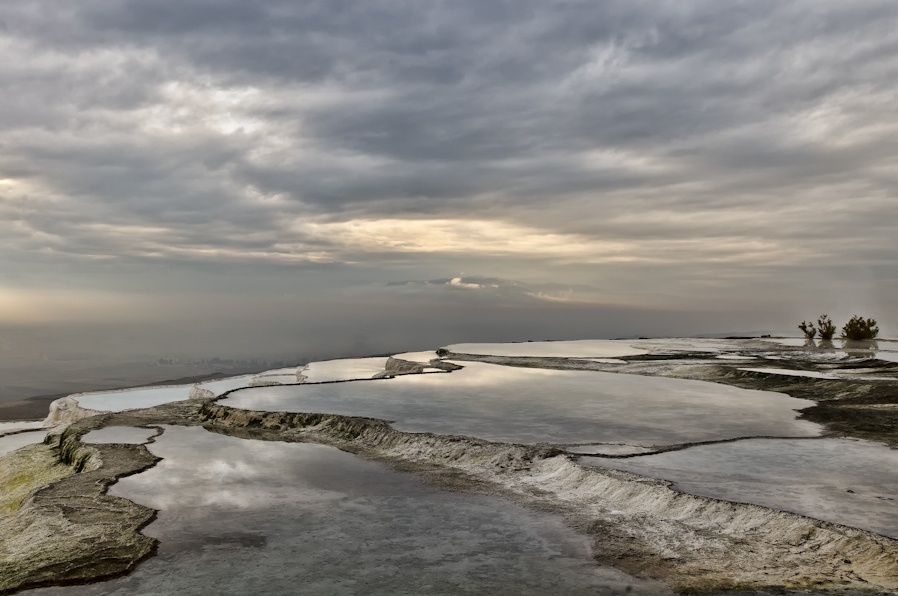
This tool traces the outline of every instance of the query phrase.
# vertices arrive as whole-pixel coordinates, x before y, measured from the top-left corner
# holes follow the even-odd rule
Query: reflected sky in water
[[[177,385],[175,386],[165,386],[138,388],[115,391],[79,394],[73,396],[83,408],[102,411],[120,411],[128,409],[144,408],[187,399],[192,385]]]
[[[465,343],[449,345],[445,349],[458,354],[465,354],[488,355],[512,357],[553,357],[576,358],[612,358],[624,356],[647,354],[647,351],[633,346],[629,342],[617,340],[566,340],[564,341],[547,341],[504,343]]]
[[[748,390],[701,381],[597,372],[527,369],[465,361],[463,369],[442,375],[410,375],[392,379],[318,385],[240,389],[219,402],[226,406],[255,410],[328,413],[372,417],[393,421],[397,430],[465,435],[496,441],[524,443],[546,442],[563,444],[597,442],[658,445],[752,436],[817,436],[821,427],[809,422],[796,420],[797,410],[813,403],[777,393]]]
[[[48,432],[45,430],[25,432],[4,436],[0,436],[0,456],[4,455],[25,446],[42,442]]]
[[[649,595],[670,593],[662,586],[637,580],[612,568],[597,565],[591,558],[589,540],[566,527],[558,517],[535,513],[496,497],[441,491],[416,478],[323,445],[244,440],[211,433],[201,428],[169,427],[149,448],[163,459],[156,467],[118,482],[109,492],[161,510],[158,517],[145,531],[161,540],[158,556],[146,561],[130,576],[94,585],[34,590],[28,594],[104,595],[161,594],[474,594],[507,593],[510,585],[516,594],[622,594],[632,585],[632,593]]]
[[[110,443],[141,444],[145,443],[158,432],[155,428],[151,429],[137,427],[119,426],[111,426],[91,431],[81,437],[81,443]]]
[[[374,357],[370,358],[342,359],[310,363],[298,372],[306,378],[305,382],[312,383],[328,382],[361,379],[369,379],[384,371],[387,359],[386,357]]]

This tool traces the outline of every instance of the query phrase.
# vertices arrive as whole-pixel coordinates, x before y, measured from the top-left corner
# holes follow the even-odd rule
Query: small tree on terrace
[[[877,323],[874,319],[870,318],[865,319],[855,315],[842,327],[842,335],[845,339],[852,340],[869,340],[873,339],[877,336],[879,331]]]
[[[806,340],[812,340],[816,336],[817,332],[812,322],[802,321],[803,322],[797,326],[804,333]]]
[[[818,330],[821,340],[827,341],[831,341],[836,331],[836,327],[832,322],[828,315],[824,314],[818,318],[817,325]]]

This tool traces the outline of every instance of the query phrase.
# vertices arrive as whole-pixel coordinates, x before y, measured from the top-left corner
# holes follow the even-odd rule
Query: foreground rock
[[[193,408],[175,405],[145,411],[93,417],[79,420],[58,433],[48,436],[46,443],[27,447],[0,461],[0,483],[5,477],[7,486],[25,484],[28,496],[17,501],[4,500],[5,511],[0,511],[0,594],[7,594],[29,587],[90,582],[125,574],[156,550],[156,541],[139,532],[155,518],[156,512],[127,500],[106,494],[107,488],[119,478],[143,471],[159,461],[143,445],[83,445],[79,438],[91,430],[114,424],[180,423],[190,424],[190,415],[196,412],[197,404]],[[13,471],[4,475],[3,466],[11,467]]]

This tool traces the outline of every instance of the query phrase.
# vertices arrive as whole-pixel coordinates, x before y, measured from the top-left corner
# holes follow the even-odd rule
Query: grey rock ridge
[[[266,441],[318,443],[385,464],[445,489],[493,495],[538,512],[563,516],[569,526],[590,540],[594,559],[641,579],[661,582],[677,593],[744,594],[885,594],[898,592],[898,541],[870,531],[750,503],[733,502],[677,491],[670,482],[580,461],[591,447],[545,442],[527,444],[429,432],[405,432],[383,419],[329,413],[269,411],[229,406],[227,391],[248,391],[230,384],[225,392],[186,387],[179,401],[113,412],[95,412],[66,401],[67,416],[43,441],[0,458],[0,595],[35,587],[93,582],[127,574],[156,552],[159,543],[142,531],[156,517],[156,510],[107,493],[119,479],[146,471],[160,460],[149,450],[153,437],[142,444],[84,442],[86,434],[104,428],[139,427],[164,436],[166,426],[193,426],[236,438]],[[344,381],[390,388],[391,376],[420,374],[434,367],[451,372],[422,377],[422,381],[464,374],[465,362],[489,363],[506,376],[521,368],[608,372],[699,380],[782,393],[814,403],[800,415],[819,424],[822,437],[856,437],[898,445],[895,426],[889,423],[898,405],[898,364],[864,356],[836,354],[754,340],[681,344],[657,340],[636,344],[636,353],[595,354],[596,358],[563,356],[563,342],[550,346],[554,356],[538,356],[540,346],[527,346],[528,356],[453,353],[449,349],[428,363],[389,358],[375,381]],[[674,452],[690,445],[616,446],[622,458],[653,452]],[[824,378],[762,372],[768,368],[825,372]]]
[[[423,372],[427,365],[422,364],[393,357],[389,357],[386,361],[384,373],[379,376],[387,376],[399,374],[417,374]]]

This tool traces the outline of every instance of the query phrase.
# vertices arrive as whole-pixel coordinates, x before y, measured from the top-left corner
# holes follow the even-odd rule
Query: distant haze
[[[51,362],[64,358],[221,357],[303,358],[433,348],[462,341],[710,334],[794,329],[798,322],[827,312],[839,324],[855,313],[878,318],[884,336],[898,333],[898,6],[893,0],[719,2],[711,0],[578,2],[242,1],[23,0],[5,5],[1,16],[0,107],[0,355],[8,361]]]

